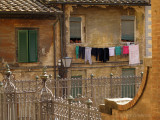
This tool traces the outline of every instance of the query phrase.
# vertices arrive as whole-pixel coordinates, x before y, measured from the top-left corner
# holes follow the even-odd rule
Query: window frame
[[[85,23],[86,19],[85,21],[85,15],[79,15],[71,14],[71,15],[69,18],[69,38],[68,43],[71,44],[81,44],[85,42],[86,38],[86,27]],[[71,43],[70,41],[70,17],[79,17],[81,18],[81,42],[79,43],[75,43],[77,42]]]
[[[31,27],[16,27],[15,30],[15,38],[16,42],[15,40],[16,46],[16,62],[19,63],[23,64],[24,63],[35,63],[39,62],[39,28]],[[37,32],[37,61],[35,62],[19,62],[18,59],[18,31],[20,30],[36,30]]]
[[[120,24],[121,28],[120,26],[120,32],[121,30],[120,35],[120,42],[123,43],[128,43],[126,42],[135,43],[136,41],[136,16],[132,15],[122,15],[120,21],[121,21]],[[134,41],[122,41],[122,22],[123,20],[126,21],[133,21],[134,23]],[[129,18],[127,18],[128,17],[132,17],[135,19]],[[125,17],[128,19],[124,19]]]

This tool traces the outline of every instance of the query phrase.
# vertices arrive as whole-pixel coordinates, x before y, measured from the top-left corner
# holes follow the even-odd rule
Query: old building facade
[[[7,16],[4,9],[1,10],[2,15],[1,20],[1,39],[1,45],[0,49],[1,59],[1,66],[4,66],[4,64],[9,63],[11,67],[15,70],[17,77],[30,78],[34,79],[33,75],[34,76],[39,75],[42,67],[47,66],[49,74],[54,74],[55,79],[59,73],[61,77],[66,77],[65,73],[69,77],[89,77],[93,73],[95,77],[108,76],[112,73],[116,76],[127,75],[139,75],[143,70],[143,59],[146,55],[145,22],[145,6],[150,6],[149,1],[145,0],[140,2],[136,2],[130,1],[131,2],[124,1],[121,3],[117,1],[117,2],[90,1],[90,2],[81,1],[80,3],[77,1],[71,2],[63,1],[51,1],[47,3],[47,4],[56,8],[64,12],[62,14],[57,16],[58,10],[54,9],[57,13],[48,11],[40,11],[36,13],[33,8],[29,11],[33,11],[32,15],[27,15],[27,9],[23,10],[26,11],[24,15],[20,14],[12,14]],[[109,57],[109,61],[105,62],[97,61],[95,56],[91,56],[92,60],[92,65],[87,60],[86,64],[84,59],[80,58],[76,58],[76,46],[84,47],[99,48],[106,48],[120,46],[125,46],[129,43],[139,45],[140,64],[133,65],[129,65],[129,55],[123,55],[113,56]],[[19,57],[20,52],[19,49],[20,49],[18,39],[19,33],[17,32],[22,30],[25,35],[29,35],[29,31],[36,31],[36,37],[37,41],[35,41],[36,46],[34,46],[36,50],[33,50],[32,54],[33,58],[29,57],[29,52],[30,46],[28,45],[26,54],[22,61]],[[72,57],[72,64],[70,68],[66,69],[59,69],[58,65],[58,61],[67,56]],[[123,40],[124,34],[122,34],[129,31],[130,39],[128,40]],[[41,17],[33,18],[39,15],[36,14],[40,14]],[[27,37],[26,44],[30,41]],[[43,5],[40,1],[37,5]],[[130,27],[125,27],[128,23]],[[0,71],[3,72],[3,67]],[[5,5],[3,2],[0,4]]]
[[[0,31],[1,31],[0,38],[0,59],[1,73],[3,73],[3,69],[5,65],[5,64],[9,64],[10,66],[16,74],[15,75],[17,79],[21,78],[26,79],[30,78],[34,79],[36,75],[40,74],[43,67],[44,66],[51,66],[47,68],[52,69],[52,70],[49,70],[52,74],[54,63],[53,62],[54,51],[53,46],[54,37],[57,35],[52,31],[58,31],[55,33],[59,33],[59,30],[54,28],[57,22],[58,17],[55,16],[62,13],[58,10],[54,8],[49,8],[40,2],[38,1],[27,0],[25,2],[17,0],[10,2],[4,0],[0,2],[1,7],[0,8],[0,21],[1,26]]]
[[[51,1],[50,3],[58,6],[64,13],[63,20],[64,24],[63,28],[65,32],[63,40],[64,40],[64,56],[68,56],[73,58],[72,61],[72,67],[68,69],[68,77],[89,77],[92,73],[95,77],[108,76],[112,73],[116,76],[127,75],[139,75],[143,70],[143,59],[146,55],[146,41],[145,34],[146,36],[145,21],[146,17],[145,12],[146,9],[145,6],[150,6],[149,1],[133,2],[132,0],[128,3],[125,1],[121,4],[117,2],[115,3],[111,1],[109,2],[97,1],[89,1],[91,2],[82,1],[81,2],[75,1],[71,2],[67,1]],[[132,44],[138,44],[139,46],[140,59],[141,63],[134,65],[129,65],[129,56],[127,55],[116,56],[111,56],[107,62],[102,62],[96,59],[96,57],[92,55],[92,64],[85,62],[85,59],[80,58],[76,56],[76,46],[82,47],[101,48],[107,48],[119,46],[125,46],[129,42]],[[126,31],[130,31],[129,34],[134,38],[131,40],[123,40],[123,33],[128,32]],[[129,24],[129,27],[125,27],[125,24]]]

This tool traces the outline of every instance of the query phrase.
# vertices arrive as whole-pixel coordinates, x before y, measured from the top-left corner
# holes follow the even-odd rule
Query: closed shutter
[[[28,30],[19,30],[18,33],[18,62],[28,62]]]
[[[71,17],[70,20],[70,38],[77,39],[81,39],[81,18],[79,17]]]
[[[28,53],[29,57],[29,62],[37,62],[37,30],[29,30],[29,37],[28,42],[29,40],[29,47],[28,45],[29,49],[28,47],[29,51],[29,55]]]
[[[134,42],[134,16],[122,16],[121,21],[122,19],[121,24],[121,31],[122,29],[121,34],[121,39],[127,41]]]
[[[134,98],[135,94],[135,79],[133,78],[127,79],[129,78],[123,78],[122,82],[122,97],[124,98],[125,97],[130,98]],[[135,74],[135,68],[126,68],[122,69],[122,75],[123,77],[126,76],[134,76]]]

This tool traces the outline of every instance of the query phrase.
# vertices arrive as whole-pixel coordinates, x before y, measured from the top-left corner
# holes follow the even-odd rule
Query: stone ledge
[[[144,61],[144,66],[147,67],[152,67],[152,57],[145,57],[143,61]]]

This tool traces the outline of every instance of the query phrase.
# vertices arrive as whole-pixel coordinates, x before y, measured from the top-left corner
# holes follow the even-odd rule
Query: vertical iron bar
[[[93,74],[89,75],[91,76],[91,99],[93,96]]]
[[[68,111],[69,109],[68,114],[68,120],[71,120],[71,104],[73,100],[73,98],[74,97],[70,96],[69,95],[68,100],[69,105],[68,108],[69,106]]]
[[[91,106],[93,103],[89,98],[86,103],[87,104],[88,112],[87,118],[88,116],[87,120],[91,120],[90,117],[90,110]]]
[[[141,72],[141,82],[143,78],[143,72]]]
[[[110,83],[111,95],[111,99],[113,97],[112,88],[112,79],[113,75],[114,74],[110,73]]]

